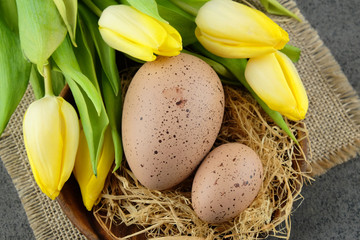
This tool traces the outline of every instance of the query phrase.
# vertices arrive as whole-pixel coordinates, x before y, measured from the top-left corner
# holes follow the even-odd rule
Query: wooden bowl
[[[102,239],[107,240],[115,239],[102,228],[95,218],[92,212],[87,211],[83,204],[80,189],[73,174],[65,184],[57,199],[58,202],[65,214],[78,230],[89,240],[98,240]],[[308,153],[308,142],[307,138],[303,138],[305,133],[299,132],[298,135],[298,139],[303,139],[300,143],[301,148],[303,149],[303,154],[297,152],[294,154],[304,156],[293,161],[291,166],[298,171],[305,172],[307,168],[305,158]],[[124,237],[140,230],[134,225],[130,226],[122,225],[113,226],[112,227],[112,233],[118,237]],[[69,102],[74,105],[74,100],[68,85],[63,90],[60,95]],[[147,240],[145,234],[133,236],[131,239],[136,240]],[[278,211],[274,213],[273,218],[276,218],[280,216],[284,213]],[[298,175],[299,182],[303,181],[302,175]],[[296,190],[300,191],[300,183]]]

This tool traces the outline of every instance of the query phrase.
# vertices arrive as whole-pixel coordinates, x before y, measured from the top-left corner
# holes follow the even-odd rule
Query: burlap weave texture
[[[360,150],[360,104],[358,96],[352,88],[328,49],[323,44],[315,30],[311,28],[310,24],[305,20],[301,23],[294,20],[285,21],[280,17],[273,18],[289,33],[292,45],[298,46],[302,51],[301,59],[296,65],[308,93],[310,105],[305,123],[308,129],[312,148],[310,157],[312,174],[316,176],[321,174],[330,168],[354,157]],[[22,121],[24,113],[27,107],[34,99],[31,89],[29,88],[22,101],[11,119],[7,128],[0,140],[0,155],[14,183],[23,204],[31,226],[37,239],[85,239],[83,235],[74,227],[63,213],[56,201],[49,200],[40,190],[33,179],[23,143],[22,134]],[[288,7],[302,17],[293,1],[281,1]]]

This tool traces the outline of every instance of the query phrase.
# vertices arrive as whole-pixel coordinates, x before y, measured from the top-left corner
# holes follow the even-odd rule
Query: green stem
[[[196,17],[198,13],[198,9],[190,5],[185,3],[185,2],[178,0],[170,0],[171,2],[186,12]]]
[[[127,5],[130,5],[130,3],[126,0],[119,0],[117,1],[121,4]]]
[[[102,11],[108,7],[112,5],[119,5],[119,3],[117,1],[113,0],[92,0],[95,5]]]
[[[50,63],[44,65],[44,80],[45,92],[45,96],[54,96],[53,90],[52,87],[51,70]]]
[[[91,0],[82,0],[83,3],[95,14],[99,17],[101,16],[102,12]]]
[[[298,48],[289,44],[286,44],[284,48],[280,50],[282,52],[288,56],[294,63],[298,62],[299,58],[300,58],[301,50]]]

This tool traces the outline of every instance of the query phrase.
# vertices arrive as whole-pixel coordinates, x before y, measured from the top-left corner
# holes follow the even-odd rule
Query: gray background
[[[330,170],[325,174],[317,178],[313,184],[303,188],[304,201],[292,215],[292,221],[291,240],[311,240],[336,239],[349,240],[360,239],[360,157],[358,156],[348,162]],[[327,47],[329,47],[353,87],[360,93],[360,78],[359,74],[360,66],[360,0],[297,0],[298,7],[301,9],[302,13],[317,31]],[[13,184],[6,170],[0,160],[0,239],[35,239],[28,223],[25,213]]]

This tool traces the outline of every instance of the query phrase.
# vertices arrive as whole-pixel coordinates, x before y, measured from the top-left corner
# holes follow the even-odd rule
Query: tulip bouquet
[[[283,116],[296,121],[304,118],[308,107],[307,96],[293,62],[299,58],[300,50],[287,44],[289,37],[285,31],[263,13],[246,5],[230,0],[147,0],[55,0],[51,1],[37,0],[9,0],[0,2],[0,135],[4,129],[30,83],[37,100],[30,105],[24,117],[23,128],[25,145],[32,170],[36,181],[43,192],[52,199],[56,198],[72,172],[79,183],[86,208],[90,211],[97,199],[115,159],[114,171],[119,168],[122,160],[121,127],[121,87],[117,59],[120,54],[138,62],[153,61],[158,55],[174,56],[183,51],[197,56],[210,64],[226,84],[243,85],[278,125],[296,142],[295,138],[284,120]],[[274,0],[261,0],[262,4],[269,13],[297,17]],[[73,94],[77,110],[58,95],[66,83]]]

